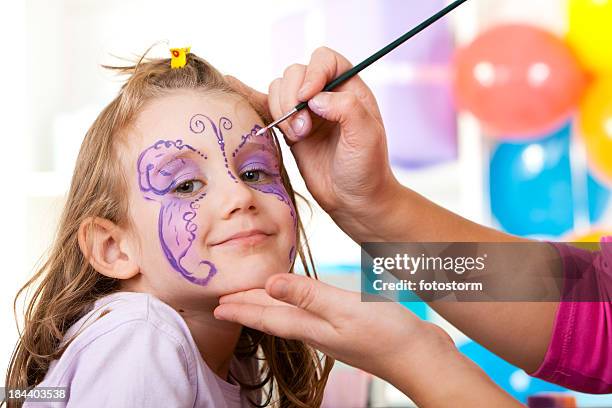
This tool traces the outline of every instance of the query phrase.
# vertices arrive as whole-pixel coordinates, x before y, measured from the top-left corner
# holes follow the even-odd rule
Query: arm
[[[506,360],[532,373],[541,365],[551,340],[556,313],[559,306],[559,302],[442,302],[429,303],[437,312],[468,336]],[[396,185],[387,199],[379,202],[379,206],[372,207],[370,217],[360,216],[361,224],[351,237],[357,242],[381,241],[396,242],[530,242],[530,240],[519,238],[472,222],[439,206],[406,187]],[[537,262],[537,258],[554,259],[558,257],[554,247],[546,245],[533,245],[534,249],[542,253],[513,261],[513,267],[522,271],[525,278],[536,273],[547,279],[562,275],[563,262]],[[543,265],[550,266],[547,270],[540,269]],[[501,275],[506,271],[496,270]],[[522,275],[515,275],[516,279],[520,279]]]
[[[317,201],[343,231],[358,243],[373,241],[402,242],[448,242],[452,241],[517,242],[521,239],[478,225],[442,208],[400,184],[395,178],[389,165],[384,126],[374,95],[364,82],[357,76],[346,82],[333,93],[320,92],[326,83],[351,67],[351,63],[339,54],[327,48],[316,49],[308,66],[295,64],[286,69],[283,77],[271,82],[268,96],[252,89],[233,78],[229,78],[234,87],[252,103],[275,118],[292,109],[297,102],[309,100],[310,111],[304,110],[280,125],[293,153],[307,187]],[[534,371],[542,361],[550,340],[557,303],[465,303],[431,304],[437,311],[466,334],[510,362],[528,371]],[[559,266],[547,271],[537,271],[553,276],[559,273]]]
[[[220,299],[220,305],[215,310],[215,317],[236,322],[276,336],[304,341],[332,357],[369,372],[388,381],[403,392],[421,407],[517,407],[522,406],[500,389],[474,364],[458,352],[449,336],[437,326],[420,320],[406,309],[396,303],[375,301],[362,302],[359,294],[335,288],[315,280],[290,274],[270,276],[266,284],[266,290],[256,289],[225,296]]]

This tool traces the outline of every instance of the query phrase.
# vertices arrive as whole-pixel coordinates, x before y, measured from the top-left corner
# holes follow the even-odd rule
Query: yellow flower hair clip
[[[186,64],[187,60],[187,55],[190,51],[190,47],[183,48],[170,48],[171,56],[171,69],[183,68]]]

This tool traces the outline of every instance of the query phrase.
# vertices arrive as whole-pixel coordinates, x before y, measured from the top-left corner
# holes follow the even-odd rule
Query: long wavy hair
[[[170,59],[146,57],[150,49],[136,61],[126,66],[103,66],[128,76],[117,97],[104,108],[85,135],[77,160],[70,187],[53,242],[47,257],[30,280],[16,293],[14,308],[17,317],[17,301],[23,296],[27,305],[24,310],[24,326],[19,331],[19,339],[11,357],[6,377],[6,389],[26,389],[34,387],[43,380],[52,361],[60,357],[69,343],[59,345],[68,328],[87,312],[95,300],[119,290],[119,281],[105,276],[94,270],[80,250],[77,239],[77,232],[82,222],[90,217],[102,217],[122,226],[130,226],[127,204],[127,182],[120,163],[118,147],[121,142],[120,133],[129,126],[147,101],[178,89],[188,89],[238,94],[221,73],[205,60],[191,53],[187,54],[187,65],[181,69],[170,69]],[[244,327],[235,352],[238,359],[257,359],[259,368],[257,383],[244,383],[241,379],[231,376],[243,387],[259,394],[261,405],[252,399],[253,405],[266,406],[310,408],[321,406],[324,388],[334,361],[302,342],[283,339]],[[297,225],[297,257],[306,275],[317,279],[313,261],[296,205],[296,198],[305,199],[293,190],[282,161],[282,154],[278,148],[283,183],[296,209]],[[21,401],[9,400],[6,407],[21,406]],[[258,114],[266,120],[265,114],[254,107]],[[29,296],[24,296],[31,288],[33,293]]]

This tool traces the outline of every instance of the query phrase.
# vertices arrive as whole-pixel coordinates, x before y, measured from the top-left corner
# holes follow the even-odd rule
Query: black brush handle
[[[457,0],[450,4],[397,39],[349,70],[345,72],[326,85],[322,91],[329,92],[347,80],[351,78],[370,65],[390,52],[409,39],[413,37],[449,13],[468,0]],[[294,107],[298,111],[308,107],[308,102],[306,101],[298,104]]]

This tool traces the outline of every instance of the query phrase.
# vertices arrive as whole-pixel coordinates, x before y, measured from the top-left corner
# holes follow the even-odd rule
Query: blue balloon
[[[523,403],[525,403],[529,395],[545,392],[561,392],[566,391],[564,388],[535,378],[530,377],[522,370],[510,364],[473,341],[469,341],[459,347],[459,351],[475,363],[497,384],[507,392]]]
[[[588,204],[590,221],[593,224],[600,220],[608,207],[610,195],[609,189],[604,185],[599,183],[596,178],[589,174],[587,187],[589,200]]]
[[[571,135],[571,126],[567,125],[554,133],[531,143],[500,143],[494,150],[490,163],[489,183],[491,209],[494,217],[505,231],[522,236],[561,236],[571,231],[574,226],[574,222],[575,206],[572,188],[572,176],[569,156]],[[584,211],[588,209],[590,221],[594,222],[601,217],[609,199],[609,191],[589,175],[587,185],[588,203]]]

